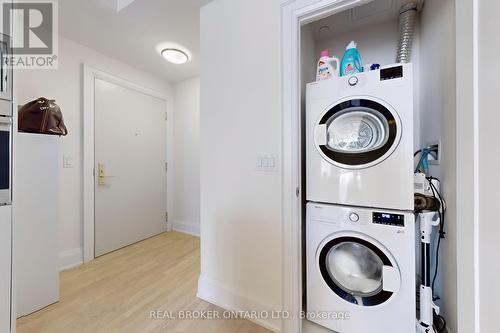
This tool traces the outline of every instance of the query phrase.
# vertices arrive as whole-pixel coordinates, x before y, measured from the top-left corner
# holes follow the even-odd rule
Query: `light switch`
[[[257,168],[258,170],[262,169],[263,165],[263,158],[260,154],[257,158]]]
[[[277,154],[261,154],[257,156],[257,171],[266,172],[274,172],[279,171],[279,158]]]
[[[72,156],[68,155],[64,155],[63,158],[63,168],[74,168],[74,161]]]

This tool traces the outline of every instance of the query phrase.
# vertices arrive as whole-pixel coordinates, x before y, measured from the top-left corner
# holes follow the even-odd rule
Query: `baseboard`
[[[175,220],[172,224],[172,229],[175,231],[187,234],[198,237],[200,237],[200,229],[199,225],[195,225],[182,223]]]
[[[83,264],[83,249],[81,248],[78,248],[74,249],[63,251],[59,253],[59,269],[60,271],[64,271],[69,269],[74,268]]]
[[[235,293],[231,291],[220,283],[211,279],[201,276],[200,275],[198,286],[198,292],[197,297],[203,300],[222,308],[226,310],[238,312],[241,311],[263,311],[270,313],[277,310],[263,305],[256,301]],[[281,321],[276,319],[268,318],[270,319],[258,319],[250,320],[255,323],[274,332],[280,332]]]

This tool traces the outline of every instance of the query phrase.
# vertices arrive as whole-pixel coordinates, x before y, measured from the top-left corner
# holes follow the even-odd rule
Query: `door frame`
[[[359,4],[370,2],[370,0],[288,0],[283,2],[281,6],[282,30],[282,126],[283,133],[282,142],[282,258],[282,302],[283,310],[291,316],[292,320],[282,320],[281,332],[302,332],[302,320],[300,315],[302,310],[302,239],[301,227],[302,219],[302,188],[301,163],[302,157],[301,130],[301,86],[300,53],[300,35],[302,26]]]
[[[355,5],[371,2],[373,0],[283,0],[281,4],[282,38],[282,178],[282,308],[294,319],[282,320],[281,332],[302,333],[302,320],[300,314],[302,310],[302,260],[301,225],[302,221],[301,132],[301,101],[300,40],[301,26],[329,16],[337,12],[345,10]],[[457,118],[456,126],[457,140],[456,156],[457,174],[456,178],[457,190],[456,222],[457,226],[457,258],[450,258],[457,261],[457,311],[460,315],[457,324],[460,331],[479,333],[479,316],[478,235],[479,229],[478,200],[478,167],[477,163],[478,139],[478,55],[477,51],[478,35],[478,0],[455,1],[456,28]]]
[[[95,259],[95,254],[94,250],[95,242],[95,178],[94,174],[95,162],[95,80],[98,79],[157,98],[165,101],[166,106],[165,115],[166,113],[167,147],[167,162],[168,167],[167,178],[167,209],[169,216],[173,216],[172,183],[173,180],[172,175],[173,166],[172,162],[173,134],[173,107],[172,98],[167,95],[148,88],[141,85],[100,70],[83,63],[83,148],[84,152],[83,165],[83,258],[84,264]],[[167,230],[171,232],[172,228],[171,219],[167,220]]]

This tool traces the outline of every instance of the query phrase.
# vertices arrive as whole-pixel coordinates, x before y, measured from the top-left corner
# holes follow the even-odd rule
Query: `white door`
[[[167,231],[166,216],[167,199],[166,166],[166,101],[96,78],[95,85],[95,167],[96,172],[95,183],[95,257],[99,256],[161,233]]]
[[[0,332],[10,332],[11,310],[11,252],[11,206],[0,206]]]

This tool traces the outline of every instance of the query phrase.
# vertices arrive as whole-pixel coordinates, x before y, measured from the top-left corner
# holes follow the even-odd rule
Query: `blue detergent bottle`
[[[347,47],[341,62],[340,71],[340,76],[345,76],[363,72],[362,62],[361,57],[358,51],[356,42],[351,41]]]

